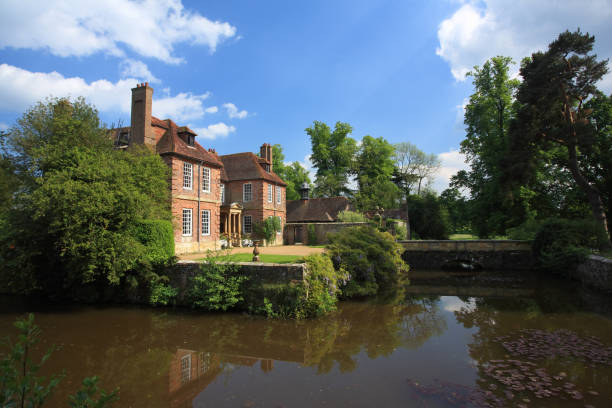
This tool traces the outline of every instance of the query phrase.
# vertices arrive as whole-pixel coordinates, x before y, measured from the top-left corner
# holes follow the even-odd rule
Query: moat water
[[[337,312],[322,318],[304,321],[269,320],[248,315],[199,313],[183,309],[162,309],[127,307],[55,307],[20,304],[5,299],[0,306],[0,334],[14,336],[13,320],[31,311],[43,334],[39,352],[53,345],[59,347],[45,365],[43,374],[65,371],[66,376],[47,406],[66,406],[67,395],[76,391],[83,377],[97,375],[104,389],[119,387],[119,407],[452,407],[457,406],[612,407],[612,297],[584,291],[573,283],[536,279],[518,280],[495,276],[484,279],[473,276],[429,272],[413,275],[411,287],[403,300],[395,304],[378,304],[374,302],[341,302]]]

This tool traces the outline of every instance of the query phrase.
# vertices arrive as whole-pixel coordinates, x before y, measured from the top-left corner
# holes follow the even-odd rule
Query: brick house
[[[250,152],[220,156],[212,149],[205,149],[195,139],[197,134],[186,126],[179,126],[170,119],[161,120],[152,116],[152,103],[153,89],[143,82],[132,89],[131,126],[118,129],[115,135],[118,145],[143,144],[159,154],[171,170],[170,183],[176,254],[199,252],[209,249],[220,249],[222,233],[230,238],[230,244],[241,245],[242,238],[251,236],[254,224],[270,216],[279,216],[282,223],[286,221],[285,183],[272,170],[272,149],[268,143],[261,146],[261,158]],[[282,244],[282,235],[276,242]]]

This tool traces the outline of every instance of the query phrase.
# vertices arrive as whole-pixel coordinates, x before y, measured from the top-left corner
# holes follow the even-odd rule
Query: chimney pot
[[[140,86],[141,85],[137,83],[136,88],[139,88]]]
[[[148,82],[145,82],[145,86],[148,86]]]

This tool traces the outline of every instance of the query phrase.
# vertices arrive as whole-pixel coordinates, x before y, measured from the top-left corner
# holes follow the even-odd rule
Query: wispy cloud
[[[162,82],[152,74],[144,62],[130,59],[126,59],[120,63],[121,75],[122,78],[135,78],[142,82],[146,82],[157,83]]]
[[[235,132],[236,128],[233,126],[229,126],[222,122],[218,122],[220,123],[212,124],[204,128],[196,128],[189,126],[196,132],[198,136],[207,139],[215,139],[219,137],[227,137],[231,133]]]
[[[232,103],[226,103],[222,105],[227,111],[229,117],[232,118],[243,119],[247,117],[249,113],[245,110],[240,110]]]
[[[441,166],[437,173],[432,184],[432,188],[439,193],[448,188],[451,177],[456,174],[460,170],[466,170],[470,168],[465,161],[465,155],[456,150],[452,149],[450,151],[438,154],[438,157],[441,162]]]
[[[219,43],[236,35],[236,28],[226,22],[212,21],[196,12],[185,9],[180,0],[147,0],[143,1],[117,0],[108,1],[56,0],[36,1],[4,0],[0,20],[0,47],[6,47],[48,50],[51,54],[63,57],[74,56],[86,56],[101,52],[116,56],[124,56],[128,50],[144,57],[155,58],[168,63],[183,63],[183,58],[174,55],[174,47],[184,43],[199,46],[207,46],[211,53],[215,51]]]

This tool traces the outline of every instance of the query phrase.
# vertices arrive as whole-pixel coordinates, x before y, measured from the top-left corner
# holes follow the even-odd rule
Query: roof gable
[[[277,174],[272,171],[268,172],[262,168],[260,158],[251,152],[247,152],[243,153],[240,153],[228,155],[224,155],[220,157],[223,164],[226,177],[228,181],[241,180],[247,180],[262,179],[282,186],[286,186],[286,184]]]
[[[222,167],[223,165],[217,154],[212,151],[207,151],[196,141],[193,146],[189,146],[179,135],[180,132],[186,132],[195,135],[193,131],[186,127],[178,127],[172,120],[168,119],[163,121],[156,118],[152,118],[152,125],[167,129],[163,136],[159,140],[156,147],[157,153],[162,154],[175,154],[198,161],[202,161],[215,167]]]

